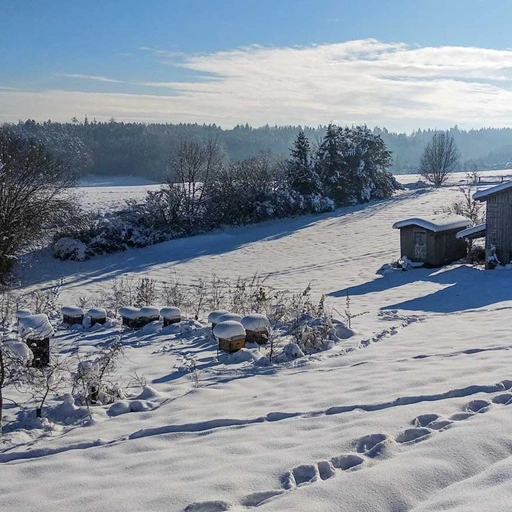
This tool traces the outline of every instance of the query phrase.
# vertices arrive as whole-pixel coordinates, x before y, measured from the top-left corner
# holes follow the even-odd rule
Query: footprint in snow
[[[492,402],[496,404],[507,405],[511,404],[512,402],[512,393],[506,393],[498,395],[492,399]]]
[[[356,451],[365,455],[370,458],[374,458],[385,454],[386,449],[389,442],[390,441],[387,435],[382,433],[377,433],[375,434],[370,434],[363,437],[357,442],[356,447]]]
[[[184,510],[184,512],[222,512],[229,511],[232,507],[230,503],[223,501],[207,501],[203,502],[195,502],[188,505]]]
[[[453,423],[453,421],[441,418],[438,414],[425,414],[414,418],[411,424],[417,427],[423,427],[428,428],[432,430],[441,430],[445,428]]]
[[[477,399],[469,402],[466,406],[466,410],[469,412],[478,413],[482,413],[487,412],[487,411],[491,405],[491,402],[481,399]]]
[[[274,490],[258,492],[252,493],[243,498],[241,502],[242,506],[249,508],[257,507],[280,495],[286,491],[281,489],[282,490]]]
[[[317,464],[308,464],[306,465],[302,465],[294,468],[283,476],[282,483],[283,487],[288,490],[302,485],[311,483],[316,482],[319,478],[319,472]]]
[[[432,430],[428,428],[424,427],[418,427],[414,428],[410,428],[405,430],[399,434],[398,434],[396,438],[396,442],[401,444],[421,441],[431,434],[432,434]]]

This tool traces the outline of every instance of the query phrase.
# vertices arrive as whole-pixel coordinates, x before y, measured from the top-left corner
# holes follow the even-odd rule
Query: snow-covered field
[[[123,332],[124,355],[118,377],[133,395],[113,405],[93,408],[94,421],[84,424],[85,412],[68,403],[53,402],[41,430],[15,416],[15,404],[6,403],[7,434],[0,448],[0,510],[12,512],[39,511],[165,511],[212,512],[258,508],[264,511],[508,511],[512,509],[512,384],[512,272],[488,271],[466,265],[376,274],[381,266],[399,257],[399,233],[391,227],[396,220],[428,214],[456,199],[461,175],[451,177],[451,185],[437,190],[415,186],[418,177],[399,177],[408,187],[393,199],[339,210],[331,214],[282,220],[243,228],[236,228],[80,262],[59,262],[44,255],[26,261],[19,271],[20,289],[45,288],[62,279],[61,303],[68,305],[85,296],[93,297],[119,276],[150,277],[163,283],[173,273],[186,283],[211,274],[231,278],[261,275],[273,288],[302,291],[310,282],[315,295],[325,294],[328,306],[342,313],[348,292],[353,312],[369,312],[352,320],[356,335],[327,351],[272,366],[259,366],[234,355],[216,357],[216,344],[205,328],[192,321],[177,329],[172,327]],[[114,340],[119,326],[79,331],[59,330],[52,342],[64,352],[77,340],[84,351]],[[125,191],[123,187],[101,192],[101,188],[85,187],[79,192],[85,204],[101,203],[106,208],[107,194]],[[133,382],[134,374],[148,381],[143,392]],[[187,369],[192,358],[197,362],[196,377]]]

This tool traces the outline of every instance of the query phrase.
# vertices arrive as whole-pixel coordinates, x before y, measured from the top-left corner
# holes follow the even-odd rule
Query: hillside
[[[512,370],[510,312],[512,305],[512,274],[507,271],[484,271],[481,267],[457,264],[439,269],[421,269],[377,275],[379,267],[399,257],[399,233],[391,227],[395,220],[429,214],[456,199],[462,175],[453,175],[449,186],[436,190],[416,186],[417,177],[402,177],[407,188],[390,200],[341,209],[329,214],[288,219],[222,231],[80,262],[57,262],[44,253],[28,257],[17,272],[21,290],[45,289],[62,280],[59,302],[67,305],[87,296],[91,303],[117,279],[149,277],[162,284],[176,277],[188,285],[213,274],[233,280],[259,275],[271,288],[300,292],[310,285],[316,301],[325,293],[327,306],[341,318],[349,294],[353,313],[366,313],[353,319],[354,336],[326,351],[270,366],[257,365],[258,357],[218,356],[205,318],[185,323],[180,330],[156,327],[139,331],[121,331],[119,325],[72,331],[59,329],[52,343],[64,353],[77,343],[87,354],[115,338],[120,333],[125,352],[117,374],[129,396],[115,405],[93,407],[93,421],[87,421],[85,411],[61,399],[50,403],[48,418],[41,425],[25,416],[13,402],[6,405],[6,433],[0,448],[0,509],[12,512],[39,511],[42,500],[50,511],[118,511],[162,510],[196,512],[241,511],[256,507],[264,511],[509,511],[512,496]],[[108,208],[108,194],[93,186],[81,189],[84,203]],[[142,377],[148,384],[141,390]]]

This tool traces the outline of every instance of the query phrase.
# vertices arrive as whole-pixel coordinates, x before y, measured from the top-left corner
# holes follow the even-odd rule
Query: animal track
[[[393,456],[394,452],[387,449],[394,445],[411,445],[430,438],[455,423],[489,411],[493,404],[506,406],[512,403],[512,392],[501,392],[490,400],[480,399],[475,399],[468,402],[464,407],[464,411],[456,413],[447,418],[443,418],[439,415],[434,413],[424,414],[415,417],[411,422],[412,427],[404,429],[393,438],[384,433],[376,433],[365,435],[354,442],[355,453],[341,454],[317,463],[300,465],[285,473],[281,479],[281,489],[250,493],[239,502],[244,508],[253,508],[262,505],[272,499],[303,486],[331,479],[343,472],[360,469],[367,461],[384,455]],[[184,512],[224,512],[231,509],[232,504],[224,501],[193,502],[185,508]],[[503,381],[499,384],[507,391],[512,390],[512,381]]]
[[[433,432],[429,428],[421,427],[416,428],[410,428],[405,430],[399,434],[396,438],[396,442],[401,444],[421,440],[427,436],[428,436]]]
[[[223,501],[206,501],[204,502],[195,502],[188,505],[184,510],[184,512],[223,512],[231,510],[231,504],[227,502]]]

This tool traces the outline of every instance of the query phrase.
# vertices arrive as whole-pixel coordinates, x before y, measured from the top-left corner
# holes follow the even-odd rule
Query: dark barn
[[[427,266],[435,267],[451,263],[466,256],[467,248],[465,241],[456,238],[456,233],[470,225],[470,221],[462,216],[452,215],[440,215],[429,218],[412,218],[397,222],[392,227],[400,230],[400,237],[401,257],[406,256],[411,262],[420,262]]]
[[[512,261],[512,182],[507,182],[476,193],[474,194],[473,199],[486,202],[486,223],[485,236],[486,262],[495,254],[499,262],[504,265]]]

